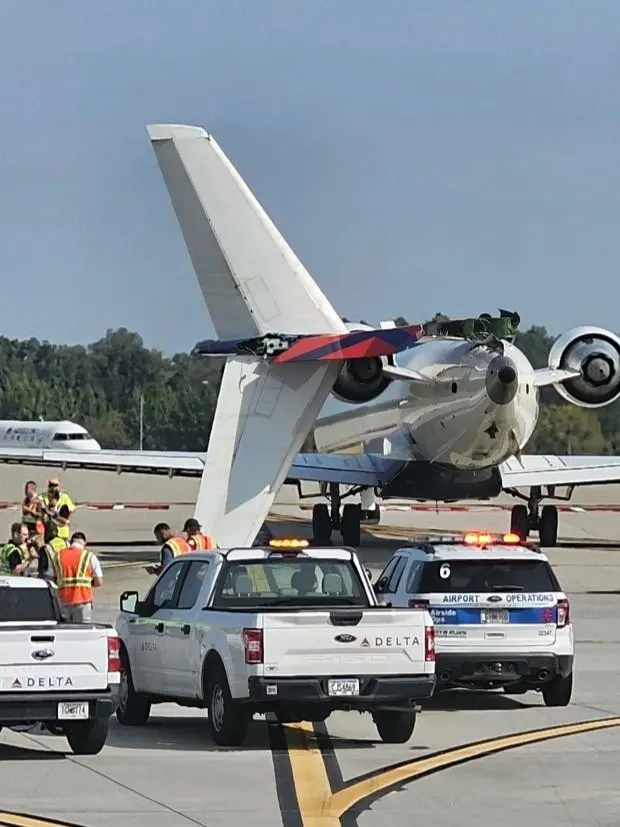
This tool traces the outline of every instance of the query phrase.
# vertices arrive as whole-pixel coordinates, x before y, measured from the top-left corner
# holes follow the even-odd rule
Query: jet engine
[[[394,365],[393,357],[368,357],[370,358],[352,359],[345,362],[333,386],[332,395],[341,402],[352,404],[362,404],[372,401],[381,395],[393,381],[383,374],[383,367],[387,365]],[[350,331],[363,330],[373,330],[373,326],[364,322],[352,323],[345,319],[345,324]]]
[[[620,395],[620,338],[614,334],[601,328],[590,326],[582,326],[570,330],[562,335],[554,342],[549,355],[549,368],[580,372],[578,376],[564,380],[554,386],[556,390],[565,400],[584,408],[598,408],[614,402]]]

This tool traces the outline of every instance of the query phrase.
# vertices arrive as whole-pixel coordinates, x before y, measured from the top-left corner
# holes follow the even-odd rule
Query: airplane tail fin
[[[158,124],[148,126],[147,130],[214,326],[220,339],[228,339],[282,332],[304,334],[335,333],[346,332],[346,325],[286,242],[214,138],[202,128],[182,125]]]

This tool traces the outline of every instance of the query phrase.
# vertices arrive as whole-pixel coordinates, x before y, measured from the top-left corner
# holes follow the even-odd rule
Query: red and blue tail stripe
[[[333,334],[323,334],[305,337],[291,344],[289,348],[274,357],[273,363],[342,360],[389,356],[413,347],[424,334],[423,325],[410,325],[394,328],[367,330]]]

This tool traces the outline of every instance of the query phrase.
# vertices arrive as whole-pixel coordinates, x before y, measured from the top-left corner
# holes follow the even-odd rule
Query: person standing
[[[0,551],[0,574],[22,575],[31,563],[31,555],[28,545],[30,534],[28,526],[23,523],[17,522],[12,524],[10,540],[5,544]]]
[[[187,542],[192,551],[206,550],[214,548],[215,544],[213,540],[209,535],[202,532],[202,528],[199,522],[194,518],[190,518],[185,522],[183,530],[186,536]]]
[[[77,623],[92,623],[93,590],[103,585],[103,579],[101,566],[95,555],[86,548],[86,535],[81,532],[75,532],[71,538],[69,545],[58,552],[55,563],[57,585],[59,598],[70,622]]]
[[[161,543],[160,561],[159,565],[155,565],[144,567],[148,573],[158,575],[173,559],[181,554],[189,553],[192,549],[184,538],[175,534],[167,523],[162,522],[157,524],[154,528],[154,535],[158,543]]]
[[[37,485],[35,481],[30,480],[25,484],[24,497],[22,504],[22,521],[28,528],[31,536],[38,533],[38,527],[43,519],[44,513],[44,508],[37,490]]]
[[[48,480],[48,488],[46,493],[42,494],[40,498],[45,510],[46,515],[56,524],[58,531],[58,536],[65,541],[69,541],[70,531],[70,520],[75,508],[75,504],[69,495],[60,489],[60,482],[58,478],[53,477]]]

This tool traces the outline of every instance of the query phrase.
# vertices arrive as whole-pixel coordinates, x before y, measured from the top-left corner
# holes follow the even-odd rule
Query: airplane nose
[[[510,403],[516,395],[518,387],[518,376],[516,368],[512,360],[504,356],[497,356],[489,365],[486,378],[486,385],[487,393],[492,402],[499,405],[505,405]]]

